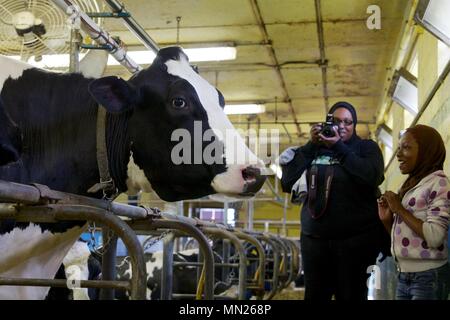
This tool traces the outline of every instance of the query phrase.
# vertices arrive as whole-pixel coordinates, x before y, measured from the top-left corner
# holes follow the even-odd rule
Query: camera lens
[[[322,129],[321,134],[326,137],[334,137],[335,135],[335,133],[333,129],[333,126],[329,124],[325,124]]]

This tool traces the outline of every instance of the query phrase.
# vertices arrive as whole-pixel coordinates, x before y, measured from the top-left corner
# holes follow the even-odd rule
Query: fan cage
[[[38,61],[45,55],[70,53],[70,35],[71,29],[68,23],[68,16],[50,0],[0,0],[0,54],[16,58],[30,62],[31,59]],[[39,18],[45,28],[45,34],[39,36],[39,32],[29,32],[23,36],[19,35],[15,25],[17,14],[23,12],[31,12],[37,23]],[[73,3],[79,7],[82,12],[100,12],[100,7],[97,0],[72,0]],[[102,18],[92,18],[98,25],[102,25]],[[85,53],[86,49],[81,49],[80,52]],[[86,36],[85,39],[91,39]]]

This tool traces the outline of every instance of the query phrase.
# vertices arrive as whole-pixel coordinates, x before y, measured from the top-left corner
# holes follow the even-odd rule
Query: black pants
[[[305,300],[331,300],[334,294],[336,300],[366,300],[368,291],[367,282],[371,272],[367,273],[367,268],[372,265],[376,265],[376,259],[380,251],[379,236],[376,232],[370,231],[364,234],[341,240],[332,240],[313,237],[302,234],[301,239],[301,250],[305,281]]]

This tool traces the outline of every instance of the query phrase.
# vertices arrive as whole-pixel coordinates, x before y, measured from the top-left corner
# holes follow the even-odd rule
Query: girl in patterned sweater
[[[423,125],[417,125],[406,130],[400,141],[397,156],[401,173],[409,175],[397,194],[389,190],[378,200],[378,209],[380,218],[392,238],[391,251],[399,271],[396,295],[396,299],[403,300],[447,299],[450,273],[447,243],[450,200],[450,182],[443,170],[443,166],[446,153],[443,141],[439,133],[433,128]]]

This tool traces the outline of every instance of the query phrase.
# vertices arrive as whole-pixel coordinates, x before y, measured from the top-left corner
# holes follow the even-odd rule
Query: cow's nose
[[[246,196],[251,196],[253,195],[260,190],[266,179],[266,176],[261,174],[261,170],[258,168],[251,166],[249,166],[242,170],[242,176],[245,182],[246,182],[245,185],[244,190],[241,194],[241,195]]]

